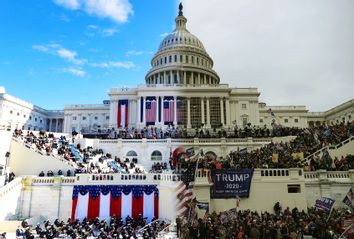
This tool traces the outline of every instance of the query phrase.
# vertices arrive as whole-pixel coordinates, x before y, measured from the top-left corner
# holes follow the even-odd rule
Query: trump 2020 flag
[[[316,200],[315,205],[316,208],[323,210],[328,212],[331,211],[332,208],[335,202],[336,201],[330,198],[325,197],[321,197],[321,198]]]
[[[135,219],[140,214],[150,222],[154,217],[158,219],[158,189],[156,185],[96,185],[84,186],[81,185],[73,187],[71,220],[77,219],[82,220],[86,218],[89,220],[97,217],[101,220],[108,219],[112,216],[115,216],[124,219],[128,216]]]

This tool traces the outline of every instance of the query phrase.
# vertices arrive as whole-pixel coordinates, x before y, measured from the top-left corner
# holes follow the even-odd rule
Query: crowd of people
[[[296,138],[289,142],[270,143],[260,148],[248,152],[247,149],[238,149],[229,153],[225,158],[221,157],[215,157],[215,155],[199,155],[198,167],[207,169],[236,168],[292,168],[297,167],[304,168],[305,171],[315,171],[321,169],[336,171],[346,170],[354,168],[354,159],[353,155],[349,155],[338,158],[332,158],[328,152],[327,146],[335,145],[350,137],[353,126],[352,124],[341,124],[329,127],[322,126],[310,129],[305,129],[297,133]],[[313,154],[322,148],[323,150],[321,157]],[[312,155],[313,156],[305,161],[305,158]]]
[[[109,129],[95,133],[83,133],[84,137],[94,138],[129,139],[140,139],[144,138],[149,139],[181,138],[245,138],[249,137],[256,138],[279,137],[288,136],[296,136],[303,132],[304,129],[296,127],[285,127],[275,124],[270,128],[265,125],[263,126],[253,126],[248,124],[243,127],[238,127],[238,126],[220,129],[215,128],[213,129],[208,129],[204,127],[200,127],[192,130],[188,130],[180,126],[169,125],[165,127],[147,126],[141,129],[130,127],[115,129],[116,128]],[[315,129],[320,129],[322,126],[312,128]],[[352,132],[354,133],[354,128],[351,128]],[[334,126],[330,126],[328,127],[334,128]]]
[[[232,151],[225,157],[216,157],[212,155],[202,155],[198,167],[207,169],[234,168],[283,168],[302,167],[306,171],[314,171],[320,169],[324,169],[334,171],[354,169],[354,159],[353,155],[337,158],[331,158],[327,150],[323,151],[321,158],[318,154],[314,155],[315,152],[327,146],[335,145],[350,137],[354,132],[354,127],[353,123],[341,124],[329,126],[320,126],[304,129],[281,127],[276,127],[272,131],[266,128],[257,128],[248,126],[244,129],[240,131],[235,130],[234,134],[241,137],[250,136],[256,137],[279,136],[292,135],[296,137],[289,142],[270,143],[260,148],[250,151],[239,149]],[[80,144],[74,145],[69,143],[71,140],[64,137],[55,138],[53,134],[48,134],[44,132],[40,132],[36,135],[29,131],[25,134],[20,130],[15,130],[14,136],[20,139],[29,147],[43,154],[51,155],[59,158],[67,162],[75,168],[75,172],[66,172],[67,177],[79,173],[126,173],[133,174],[146,172],[142,166],[137,166],[132,160],[115,157],[98,149],[94,149],[91,147],[81,148]],[[179,137],[182,129],[171,126],[164,131],[160,129],[152,127],[146,127],[140,131],[136,129],[119,131],[117,137],[128,137],[128,135],[133,135],[133,137],[153,137],[157,133],[161,133],[161,137]],[[159,173],[165,171],[169,168],[173,169],[172,163],[169,165],[165,162],[153,163],[150,172]],[[56,174],[49,170],[46,174],[42,171],[39,176],[52,176]],[[65,175],[60,169],[56,175]],[[304,159],[312,154],[312,158]],[[201,130],[200,134],[205,134]]]
[[[148,224],[141,214],[136,218],[128,217],[124,219],[113,216],[107,220],[101,220],[97,218],[90,220],[84,219],[81,221],[77,220],[73,221],[69,219],[65,222],[58,219],[51,223],[49,220],[45,221],[41,224],[39,223],[35,226],[29,225],[26,220],[23,221],[16,231],[16,239],[25,239],[44,238],[48,239],[59,238],[70,238],[74,239],[79,238],[105,238],[130,239],[134,238],[135,239],[140,238],[149,239],[156,238],[158,232],[165,228],[168,224],[164,221],[153,219],[152,223]]]
[[[315,239],[331,239],[338,238],[345,230],[347,225],[344,225],[344,221],[353,219],[351,212],[344,209],[333,209],[330,216],[327,212],[313,208],[309,208],[307,212],[298,210],[297,208],[290,209],[289,207],[283,210],[278,202],[274,207],[274,212],[260,212],[248,210],[240,210],[238,211],[234,209],[219,213],[206,213],[204,217],[199,219],[189,219],[185,217],[177,219],[177,232],[179,237],[185,239],[210,239],[214,238],[227,239],[300,239],[307,235]],[[353,238],[353,234],[344,238]]]
[[[127,173],[131,174],[138,173],[144,173],[145,171],[143,167],[135,164],[135,163],[128,159],[121,160],[120,158],[116,157],[113,158],[111,154],[105,153],[100,149],[94,149],[91,147],[82,148],[80,144],[74,145],[72,144],[70,139],[67,139],[65,136],[55,137],[52,133],[40,132],[37,135],[30,131],[23,133],[22,130],[15,130],[13,136],[22,141],[26,146],[43,155],[52,156],[57,158],[65,162],[74,167],[74,172],[67,171],[65,176],[69,176],[80,173]],[[50,169],[46,174],[43,170],[38,175],[42,177],[47,176],[59,176],[64,175],[63,170],[58,170],[57,175]]]

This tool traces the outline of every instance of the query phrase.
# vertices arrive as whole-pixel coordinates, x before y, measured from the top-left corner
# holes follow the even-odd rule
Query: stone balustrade
[[[17,177],[9,183],[5,185],[2,187],[0,187],[0,198],[4,197],[7,194],[12,191],[12,190],[20,185],[21,185],[22,188],[21,181],[22,183],[22,177]]]

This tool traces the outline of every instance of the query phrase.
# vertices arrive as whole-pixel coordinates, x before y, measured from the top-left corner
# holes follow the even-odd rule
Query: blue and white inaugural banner
[[[239,170],[233,169],[218,169],[212,170],[212,180],[214,184],[211,196],[213,198],[228,198],[245,197],[249,197],[250,187],[253,173],[253,169],[240,169]]]

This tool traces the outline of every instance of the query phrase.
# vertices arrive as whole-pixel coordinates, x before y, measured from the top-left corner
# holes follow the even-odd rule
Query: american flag
[[[155,122],[156,120],[156,106],[157,108],[156,100],[154,99],[152,100],[147,100],[146,103],[146,122]]]
[[[168,99],[168,98],[164,100],[163,109],[163,114],[164,122],[173,122],[174,120],[174,101],[172,99]]]
[[[181,181],[177,188],[177,216],[184,216],[190,210],[188,210],[192,201],[194,185],[195,175],[196,163],[192,163],[188,168],[188,169],[183,172],[182,173],[181,177]]]

